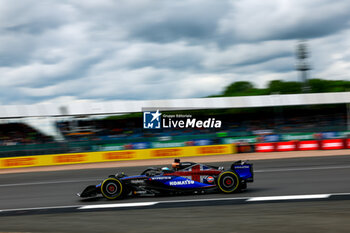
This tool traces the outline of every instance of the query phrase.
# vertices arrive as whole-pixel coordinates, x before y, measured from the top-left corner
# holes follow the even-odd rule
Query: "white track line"
[[[77,208],[80,209],[92,209],[109,208],[113,208],[130,207],[134,207],[151,206],[159,203],[157,202],[138,202],[136,203],[130,203],[112,204],[106,204],[92,205],[88,205]]]
[[[216,198],[200,199],[196,199],[180,200],[163,201],[159,201],[158,203],[178,203],[193,202],[210,201],[220,201],[237,200],[244,200],[248,198],[249,197],[237,197],[233,198]]]
[[[247,200],[248,202],[257,201],[266,201],[285,200],[292,200],[311,199],[323,199],[328,198],[333,194],[314,194],[312,195],[294,195],[280,196],[276,196],[258,197],[254,197],[250,198]]]
[[[331,196],[335,196],[344,195],[349,195],[350,197],[350,193],[335,193],[331,194]]]

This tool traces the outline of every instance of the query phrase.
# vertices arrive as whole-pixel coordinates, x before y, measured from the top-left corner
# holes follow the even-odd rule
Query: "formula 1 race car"
[[[85,188],[78,196],[85,198],[95,197],[99,195],[111,200],[125,198],[131,196],[151,196],[204,193],[211,192],[233,193],[247,188],[247,182],[253,182],[253,165],[244,161],[237,161],[232,164],[230,169],[226,170],[222,167],[218,167],[190,162],[180,162],[180,159],[175,159],[171,169],[166,167],[160,168],[156,168],[152,167],[147,169],[137,176],[128,176],[122,173],[111,175],[101,183],[97,185],[91,185]]]

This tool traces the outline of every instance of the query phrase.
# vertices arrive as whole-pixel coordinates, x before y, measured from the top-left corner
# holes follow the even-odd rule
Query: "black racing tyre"
[[[122,182],[119,179],[115,178],[108,178],[104,180],[101,185],[101,192],[104,197],[110,200],[113,200],[118,198],[122,198],[122,195],[124,191],[123,189],[124,189]]]
[[[239,177],[235,172],[231,171],[225,171],[219,175],[217,182],[217,185],[220,191],[226,193],[232,193],[239,190],[239,189],[241,182],[240,178]]]

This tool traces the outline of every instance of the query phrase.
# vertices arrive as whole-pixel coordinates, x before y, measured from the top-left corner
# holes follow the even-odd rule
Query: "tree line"
[[[250,82],[245,81],[241,81],[235,82],[226,87],[222,93],[218,95],[208,96],[211,97],[217,97],[240,96],[265,95],[276,94],[298,94],[303,93],[303,85],[305,85],[308,93],[314,93],[337,92],[341,92],[350,91],[350,81],[338,80],[331,80],[313,79],[309,79],[306,84],[300,83],[302,82],[274,80],[269,82],[266,88],[257,88]]]

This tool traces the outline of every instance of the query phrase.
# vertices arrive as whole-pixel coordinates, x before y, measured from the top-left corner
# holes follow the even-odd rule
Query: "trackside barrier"
[[[275,147],[274,143],[257,143],[256,145],[255,143],[255,148],[256,152],[271,152],[275,151]]]
[[[232,144],[226,144],[222,145],[196,146],[169,148],[149,149],[129,150],[116,151],[94,152],[81,153],[63,154],[46,155],[34,156],[16,157],[0,158],[0,169],[42,166],[73,164],[90,163],[102,162],[147,159],[165,158],[180,157],[197,156],[216,155],[220,155],[236,153],[236,146]]]
[[[300,141],[298,147],[298,149],[302,151],[313,150],[318,150],[320,145],[320,143],[316,140],[310,140],[306,141]]]
[[[325,140],[318,140],[296,141],[285,142],[265,143],[259,143],[255,144],[255,148],[256,152],[273,152],[280,151],[278,152],[285,151],[293,151],[320,150],[327,150],[346,149],[346,148],[350,149],[350,139],[329,139]]]
[[[323,150],[336,149],[343,149],[345,148],[344,144],[344,140],[340,139],[332,139],[328,140],[324,140],[322,141],[322,145],[321,145]]]
[[[295,151],[297,148],[297,144],[294,142],[279,142],[277,143],[276,144],[276,151],[282,152],[283,151]]]
[[[346,139],[345,146],[346,148],[350,149],[350,139]]]

